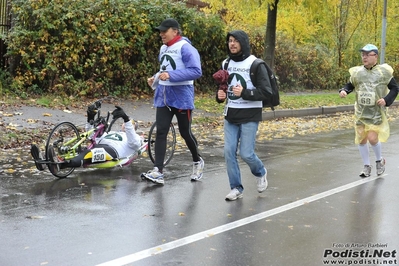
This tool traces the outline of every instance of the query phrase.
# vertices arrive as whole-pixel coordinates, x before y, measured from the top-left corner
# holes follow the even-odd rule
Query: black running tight
[[[192,110],[182,110],[171,107],[161,107],[156,109],[156,115],[157,133],[155,145],[155,167],[158,167],[159,171],[162,171],[166,150],[167,135],[169,130],[170,124],[172,122],[173,116],[176,116],[178,123],[179,130],[180,134],[184,140],[192,155],[193,162],[200,161],[198,150],[198,144],[196,139],[192,133],[191,130],[192,114]]]

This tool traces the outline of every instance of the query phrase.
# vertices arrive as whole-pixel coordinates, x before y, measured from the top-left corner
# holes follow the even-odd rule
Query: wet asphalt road
[[[224,197],[230,191],[224,165],[222,145],[203,148],[202,155],[206,163],[204,178],[197,182],[190,182],[191,165],[187,151],[178,152],[168,167],[164,187],[141,180],[140,173],[151,169],[149,158],[141,158],[129,167],[109,170],[78,170],[66,179],[59,180],[44,172],[36,173],[24,183],[9,177],[2,177],[0,188],[0,265],[8,266],[33,265],[169,265],[305,265],[330,265],[335,261],[341,260],[343,265],[399,265],[396,252],[399,248],[398,168],[399,126],[395,121],[391,126],[391,136],[387,144],[383,144],[383,154],[387,161],[386,173],[377,179],[374,166],[372,177],[361,179],[358,175],[362,167],[357,148],[353,143],[353,131],[347,130],[257,143],[257,152],[268,168],[269,188],[260,195],[256,190],[255,180],[245,165],[241,164],[245,189],[243,198],[234,202],[225,202]]]

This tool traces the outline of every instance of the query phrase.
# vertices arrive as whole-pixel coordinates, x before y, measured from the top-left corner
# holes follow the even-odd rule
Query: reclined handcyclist
[[[121,131],[111,131],[96,138],[96,144],[90,149],[84,150],[75,157],[69,160],[61,161],[55,154],[54,149],[51,145],[48,149],[49,157],[50,162],[62,162],[62,164],[48,164],[56,172],[61,168],[88,166],[89,164],[102,163],[107,160],[111,160],[127,158],[135,153],[140,147],[144,138],[136,133],[135,127],[129,117],[120,106],[114,106],[117,108],[111,113],[114,119],[122,118],[124,122]],[[97,106],[93,104],[87,108],[87,119],[86,130],[93,128],[93,121],[98,111]],[[41,153],[38,146],[33,144],[31,148],[31,156],[37,161],[41,159]],[[38,170],[44,170],[43,164],[35,163]]]

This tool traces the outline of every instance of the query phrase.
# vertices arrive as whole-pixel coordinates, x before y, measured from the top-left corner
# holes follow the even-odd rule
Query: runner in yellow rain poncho
[[[393,68],[386,64],[377,64],[378,56],[378,48],[374,45],[368,44],[360,50],[362,59],[363,65],[350,68],[350,82],[345,85],[339,92],[340,97],[345,97],[354,90],[356,92],[355,113],[355,143],[358,144],[360,154],[362,158],[364,166],[360,176],[367,177],[371,175],[371,167],[370,162],[368,141],[374,152],[376,159],[376,169],[377,175],[383,174],[385,170],[385,160],[382,156],[381,142],[386,142],[390,133],[386,111],[386,107],[391,105],[397,96],[399,91],[399,87],[396,81],[393,77]]]

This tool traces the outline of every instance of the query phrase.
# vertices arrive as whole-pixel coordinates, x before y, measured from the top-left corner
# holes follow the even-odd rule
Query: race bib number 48
[[[374,106],[376,102],[375,96],[375,92],[360,92],[359,97],[359,102],[361,105],[370,106]]]
[[[92,154],[92,163],[100,162],[104,162],[106,159],[106,153],[104,149],[105,148],[95,148],[91,150]]]

